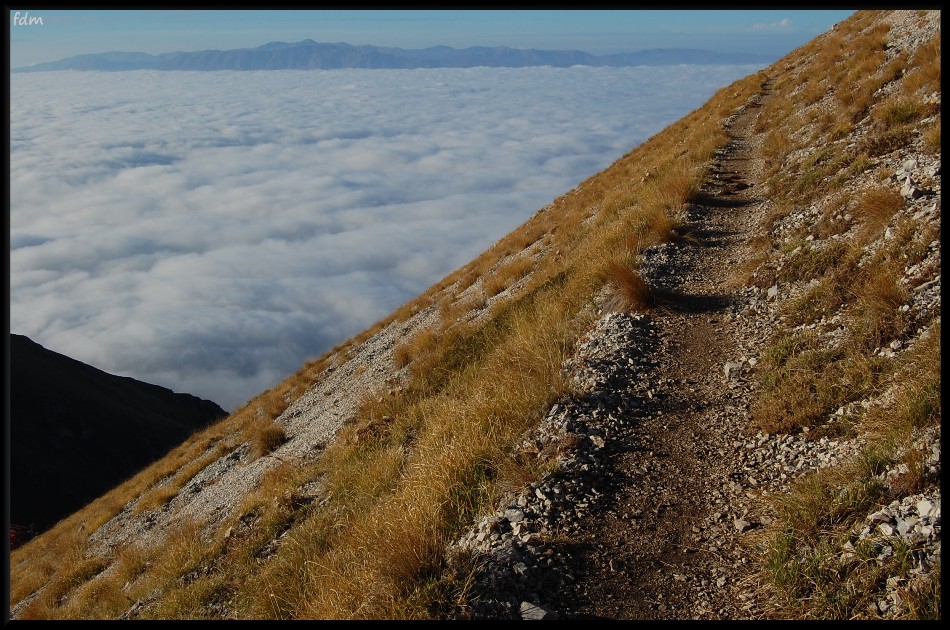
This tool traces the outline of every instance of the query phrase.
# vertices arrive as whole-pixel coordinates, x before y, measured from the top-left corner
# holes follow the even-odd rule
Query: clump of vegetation
[[[939,120],[926,129],[923,135],[924,139],[924,145],[927,150],[932,153],[939,153],[941,146],[940,124]]]
[[[906,302],[908,294],[907,288],[900,282],[900,276],[892,269],[885,266],[881,266],[868,273],[855,290],[855,318],[853,339],[859,340],[862,348],[871,350],[895,338],[901,331],[900,320],[898,308]]]
[[[864,224],[867,233],[878,236],[891,221],[895,214],[905,207],[905,201],[898,191],[894,186],[878,186],[866,190],[860,197],[854,207],[854,212]]]
[[[810,332],[783,333],[763,353],[764,374],[761,393],[753,404],[752,413],[755,428],[770,433],[799,433],[804,429],[814,430],[811,435],[825,435],[827,418],[842,405],[859,399],[871,392],[877,386],[881,369],[881,360],[870,357],[850,346],[827,347],[816,333]]]
[[[608,267],[608,277],[616,295],[619,299],[619,305],[622,310],[628,312],[643,312],[652,308],[654,304],[654,298],[653,291],[637,272],[626,265],[613,261]]]
[[[521,255],[515,257],[511,260],[483,276],[484,290],[486,297],[490,298],[495,296],[509,288],[530,272],[533,266],[533,260],[528,256]]]
[[[935,481],[921,464],[922,456],[917,439],[923,429],[940,425],[940,372],[939,323],[904,357],[887,382],[895,394],[867,412],[860,421],[869,438],[861,456],[851,463],[810,474],[796,483],[790,494],[776,499],[781,524],[768,536],[764,570],[770,582],[777,615],[792,618],[841,619],[877,618],[869,608],[885,595],[886,579],[913,564],[911,547],[901,542],[893,543],[893,556],[882,559],[872,541],[857,542],[851,533],[867,514],[895,499],[918,492]],[[909,601],[909,619],[935,619],[940,617],[940,570],[938,566],[914,589],[901,591]],[[885,484],[881,474],[904,463],[907,474]],[[841,555],[843,544],[855,541],[853,556]]]
[[[909,70],[903,84],[904,94],[912,94],[921,92],[930,93],[940,91],[941,65],[941,41],[940,34],[938,31],[929,42],[917,48],[908,64]]]
[[[251,451],[252,457],[257,458],[261,457],[270,453],[286,441],[287,435],[283,427],[276,423],[272,422],[260,422],[254,426],[251,439]]]
[[[789,154],[792,145],[787,135],[780,128],[773,128],[766,137],[762,149],[766,164],[769,169],[769,174],[774,174],[779,170],[785,158]]]
[[[874,110],[873,115],[886,128],[902,125],[915,121],[921,118],[924,113],[924,109],[922,105],[919,101],[906,98],[898,98],[883,103]]]
[[[397,369],[407,366],[411,360],[411,348],[409,343],[401,343],[394,348],[393,353],[393,363]]]

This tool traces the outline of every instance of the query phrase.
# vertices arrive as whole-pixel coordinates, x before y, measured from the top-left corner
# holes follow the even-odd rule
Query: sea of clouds
[[[10,331],[104,370],[212,399],[229,411],[283,379],[303,364],[382,318],[484,250],[544,206],[672,122],[703,104],[717,89],[758,69],[750,66],[677,66],[673,67],[276,71],[252,72],[57,72],[11,75]]]

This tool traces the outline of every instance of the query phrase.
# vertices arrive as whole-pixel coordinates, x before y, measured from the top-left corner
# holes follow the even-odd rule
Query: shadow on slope
[[[10,334],[10,522],[23,525],[32,524],[36,532],[41,532],[162,456],[196,430],[228,414],[215,403],[129,378],[112,375],[43,347],[24,336]]]

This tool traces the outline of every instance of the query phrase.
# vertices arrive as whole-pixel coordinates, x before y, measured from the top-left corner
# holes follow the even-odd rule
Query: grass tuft
[[[871,113],[875,119],[884,125],[885,129],[906,124],[920,119],[924,113],[924,106],[918,101],[905,98],[898,98],[883,103]]]
[[[608,265],[608,278],[619,301],[619,308],[626,312],[645,312],[653,308],[655,302],[653,292],[649,286],[636,271],[627,265],[613,261]]]
[[[859,197],[854,209],[854,213],[864,223],[866,235],[878,236],[891,221],[895,214],[905,206],[905,201],[898,191],[892,186],[870,188]]]
[[[256,425],[251,438],[251,454],[254,459],[267,455],[276,449],[287,440],[287,434],[283,427],[273,422],[261,422]]]

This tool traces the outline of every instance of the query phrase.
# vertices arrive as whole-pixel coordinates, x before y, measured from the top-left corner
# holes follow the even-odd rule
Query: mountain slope
[[[556,200],[476,259],[362,334],[332,351],[12,555],[11,602],[16,617],[229,618],[537,618],[926,618],[940,615],[939,530],[940,69],[939,11],[863,11],[762,71],[720,90],[710,101]],[[77,559],[66,568],[55,562],[68,548]]]
[[[10,521],[21,525],[33,524],[36,531],[42,531],[167,453],[171,447],[181,442],[193,432],[228,414],[213,402],[124,377],[114,376],[43,347],[22,335],[10,334],[10,396],[11,466]]]
[[[162,70],[246,70],[370,68],[408,69],[416,68],[520,67],[537,66],[569,67],[575,65],[604,66],[671,65],[680,64],[763,64],[773,61],[773,56],[743,53],[725,53],[688,49],[658,49],[600,56],[574,50],[559,51],[514,49],[506,47],[472,47],[461,49],[443,46],[412,50],[340,43],[319,43],[309,39],[294,43],[273,42],[254,48],[244,49],[165,53],[157,55],[142,53],[114,52],[81,55],[56,61],[15,68],[11,72],[35,72],[61,70],[119,71],[149,69]]]

